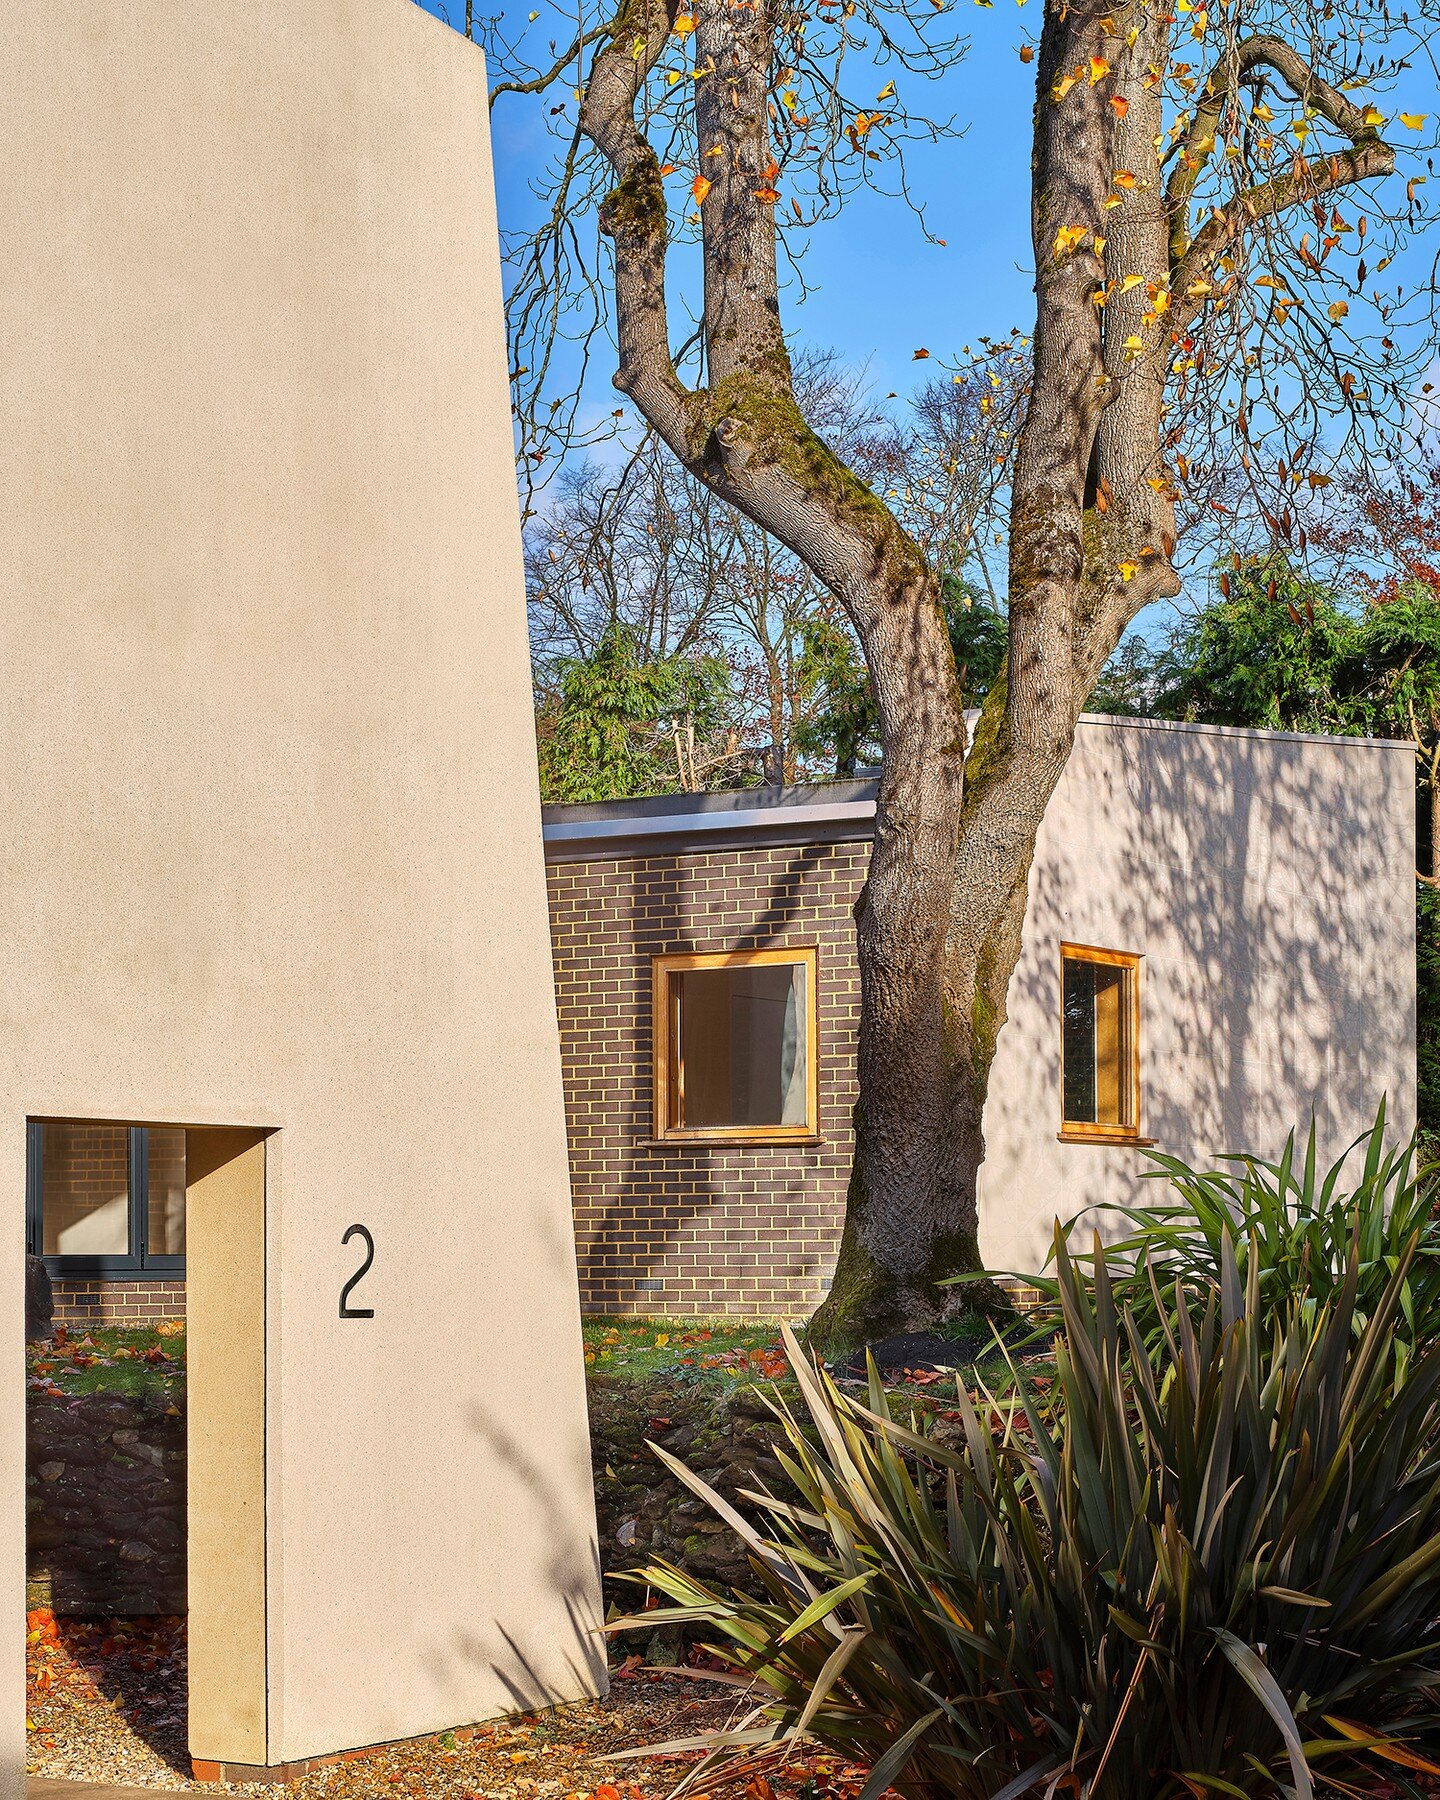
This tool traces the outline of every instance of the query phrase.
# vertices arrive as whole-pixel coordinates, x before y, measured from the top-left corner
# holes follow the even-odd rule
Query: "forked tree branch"
[[[491,109],[503,94],[537,95],[546,91],[556,82],[572,62],[576,61],[587,47],[610,34],[613,29],[613,23],[607,23],[579,33],[561,56],[546,70],[528,81],[513,80],[499,83],[490,92],[489,103]]]
[[[1393,172],[1396,154],[1353,102],[1315,72],[1300,53],[1278,37],[1264,36],[1245,41],[1225,64],[1212,71],[1204,90],[1206,96],[1182,144],[1182,158],[1167,187],[1166,206],[1171,215],[1171,286],[1176,299],[1175,328],[1183,332],[1209,299],[1210,279],[1222,255],[1256,223],[1354,184]],[[1200,173],[1213,151],[1215,134],[1226,99],[1240,75],[1257,66],[1270,66],[1303,103],[1334,125],[1350,142],[1350,148],[1314,157],[1296,156],[1288,172],[1255,185],[1217,209],[1192,242],[1189,236],[1188,205]]]

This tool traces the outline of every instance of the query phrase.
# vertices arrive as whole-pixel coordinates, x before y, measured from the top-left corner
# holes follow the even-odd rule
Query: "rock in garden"
[[[26,1342],[49,1342],[54,1336],[53,1322],[54,1308],[53,1290],[49,1275],[41,1258],[27,1254],[26,1261]]]

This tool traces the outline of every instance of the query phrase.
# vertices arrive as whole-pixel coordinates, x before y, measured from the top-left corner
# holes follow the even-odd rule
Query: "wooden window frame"
[[[1144,1135],[1141,1126],[1141,998],[1143,954],[1119,951],[1098,946],[1062,941],[1060,945],[1058,1022],[1060,1029],[1060,1083],[1061,1117],[1059,1141],[1070,1143],[1133,1145],[1147,1146],[1156,1141]],[[1128,1066],[1124,1072],[1129,1104],[1127,1109],[1134,1123],[1119,1125],[1065,1119],[1064,1016],[1064,982],[1066,962],[1073,960],[1128,970]]]
[[[819,1142],[818,946],[811,944],[747,951],[663,954],[652,957],[652,1142],[668,1144],[689,1143],[795,1144]],[[806,1120],[802,1125],[685,1127],[672,1122],[672,1068],[683,1092],[683,1078],[678,1037],[678,991],[670,977],[696,970],[800,964],[805,967],[806,1065]]]

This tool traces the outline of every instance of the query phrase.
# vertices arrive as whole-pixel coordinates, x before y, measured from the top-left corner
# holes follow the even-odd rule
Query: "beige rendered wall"
[[[13,1199],[0,1294],[16,1357],[0,1398],[6,1470],[0,1562],[12,1619],[20,1616],[22,1448],[19,1342],[24,1120],[29,1114],[267,1129],[267,1760],[276,1762],[427,1730],[594,1688],[601,1678],[591,1491],[541,848],[483,67],[476,50],[405,0],[254,0],[201,15],[170,0],[97,0],[83,9],[12,8],[8,16],[0,277],[0,657],[7,672],[0,701],[0,1179]],[[0,1761],[13,1787],[22,1751],[20,1633],[0,1633]],[[354,1298],[374,1319],[341,1320],[339,1291],[359,1259],[341,1235],[356,1221],[374,1233],[376,1263]]]
[[[1060,1142],[1059,944],[1064,941],[1142,953],[1142,1129],[1167,1153],[1198,1162],[1237,1149],[1278,1155],[1288,1129],[1315,1114],[1323,1153],[1336,1156],[1368,1123],[1383,1092],[1398,1134],[1409,1133],[1415,1118],[1414,764],[1409,746],[1097,718],[1085,720],[1037,844],[1022,952],[991,1080],[981,1198],[981,1251],[992,1268],[1036,1268],[1049,1248],[1054,1221],[1100,1203],[1131,1203],[1151,1193],[1140,1149]]]

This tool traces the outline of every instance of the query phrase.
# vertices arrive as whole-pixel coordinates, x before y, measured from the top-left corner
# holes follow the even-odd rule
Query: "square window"
[[[1139,955],[1084,946],[1061,944],[1062,1138],[1107,1141],[1139,1139],[1140,1129],[1139,1028]]]
[[[30,1122],[27,1127],[27,1244],[31,1253],[43,1256],[54,1274],[126,1278],[149,1272],[184,1273],[187,1133],[179,1127],[140,1127],[107,1121],[51,1120]]]
[[[815,1136],[817,1126],[816,1015],[816,951],[811,949],[663,956],[653,962],[654,1074],[654,1135],[661,1139],[720,1139],[774,1141]]]

